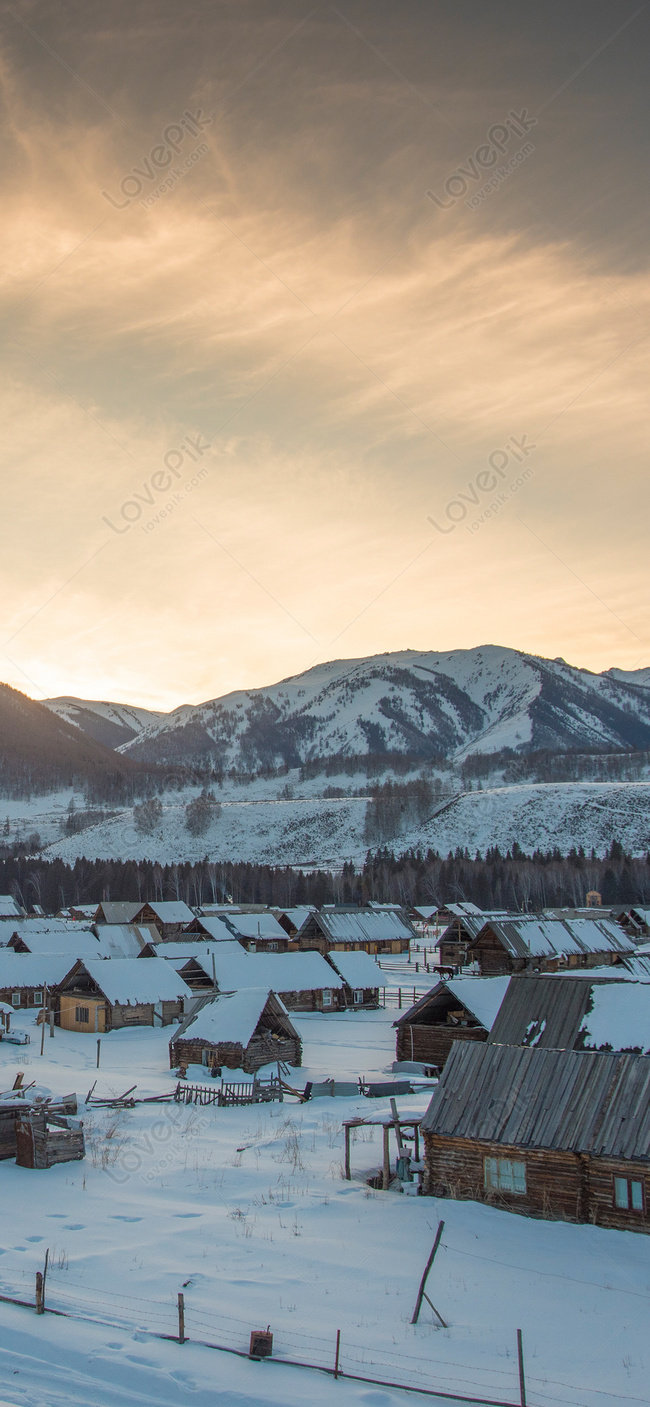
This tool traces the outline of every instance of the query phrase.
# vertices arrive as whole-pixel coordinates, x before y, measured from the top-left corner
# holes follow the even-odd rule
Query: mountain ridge
[[[406,650],[322,663],[270,685],[233,691],[198,704],[183,704],[166,714],[133,706],[65,697],[44,701],[44,707],[129,760],[155,765],[200,767],[215,771],[233,769],[255,775],[267,769],[294,767],[321,757],[401,754],[424,760],[442,757],[457,760],[477,752],[587,749],[631,751],[650,747],[650,670],[624,671],[613,668],[600,673],[503,646],[488,645],[446,652]]]

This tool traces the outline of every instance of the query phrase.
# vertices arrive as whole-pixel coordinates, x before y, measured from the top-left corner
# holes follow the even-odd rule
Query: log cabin
[[[127,922],[156,927],[162,941],[174,941],[195,919],[194,913],[184,901],[174,900],[172,901],[148,901],[138,907],[136,913]]]
[[[284,952],[297,950],[297,945],[269,911],[259,911],[251,912],[234,912],[222,913],[214,917],[204,916],[196,918],[188,931],[208,938],[215,942],[231,941],[235,940],[251,952]]]
[[[417,935],[401,910],[382,910],[341,906],[311,913],[298,931],[296,938],[300,950],[318,950],[324,955],[331,951],[365,951],[371,954],[408,952],[411,942]]]
[[[43,1008],[47,999],[47,992],[56,986],[70,969],[72,959],[69,954],[49,955],[16,953],[8,949],[0,951],[0,1002],[8,1004],[15,1010]]]
[[[292,1066],[300,1066],[302,1059],[301,1040],[281,999],[270,990],[251,989],[230,995],[225,994],[198,999],[170,1041],[170,1068],[192,1064],[204,1064],[216,1070],[222,1068],[241,1069],[248,1074],[253,1074],[266,1064],[280,1060]]]
[[[487,1040],[506,993],[510,979],[506,976],[491,978],[460,977],[440,981],[423,997],[393,1023],[397,1030],[396,1057],[398,1061],[417,1061],[438,1070],[442,1069],[449,1055],[453,1041],[460,1040],[483,1042]]]
[[[647,1198],[650,1194],[650,1058],[643,1055],[517,1047],[457,1041],[452,1049],[421,1126],[425,1148],[424,1194],[487,1202],[506,1210],[548,1219],[591,1223],[617,1229],[650,1232]]]
[[[164,1026],[182,1020],[185,1008],[192,1001],[192,992],[172,966],[159,957],[145,959],[78,960],[51,992],[51,999],[56,1023],[66,1030],[88,1033],[100,1033],[132,1026]]]
[[[634,942],[615,921],[606,918],[548,919],[543,916],[528,915],[501,919],[488,918],[467,951],[467,960],[477,967],[482,975],[496,975],[525,971],[553,972],[567,969],[619,964],[634,953]]]
[[[166,949],[171,948],[170,958],[180,975],[194,991],[210,989],[222,993],[265,988],[278,994],[288,1010],[327,1013],[349,1006],[343,977],[317,952],[276,953],[250,952],[232,939],[218,944],[198,943],[187,952],[185,944],[161,945],[159,951],[166,956]]]
[[[364,951],[342,952],[331,948],[326,960],[343,981],[342,1004],[356,1010],[378,1008],[380,989],[385,989],[388,979],[376,960]]]

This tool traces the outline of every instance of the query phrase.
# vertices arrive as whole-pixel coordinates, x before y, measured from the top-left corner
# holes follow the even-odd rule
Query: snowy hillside
[[[105,743],[110,730],[114,747],[133,760],[164,765],[199,765],[253,772],[325,756],[396,753],[428,758],[436,754],[458,758],[470,752],[530,748],[646,748],[650,746],[650,694],[645,681],[616,670],[597,675],[556,660],[548,660],[503,647],[487,646],[444,653],[409,651],[323,664],[272,686],[234,693],[197,705],[182,705],[166,716],[118,705],[52,700],[47,705]]]
[[[149,723],[162,722],[167,716],[163,713],[135,706],[99,701],[90,701],[64,696],[46,701],[48,708],[58,716],[100,742],[114,749],[133,740]]]
[[[147,858],[165,863],[203,858],[326,867],[341,865],[346,860],[362,862],[368,848],[363,836],[367,799],[312,800],[223,802],[220,816],[203,836],[192,837],[186,829],[184,806],[164,806],[162,824],[151,837],[136,833],[132,810],[49,846],[43,856],[72,862],[79,857],[107,859]],[[417,846],[430,847],[445,855],[459,846],[475,853],[496,845],[504,852],[516,841],[526,852],[557,847],[566,854],[575,844],[603,855],[616,838],[637,856],[650,849],[650,783],[566,783],[513,786],[470,792],[447,804],[435,818],[416,830],[406,830],[390,844],[396,852]]]

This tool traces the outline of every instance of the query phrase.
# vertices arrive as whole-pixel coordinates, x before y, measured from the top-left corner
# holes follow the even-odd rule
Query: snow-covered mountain
[[[168,715],[141,707],[102,701],[87,701],[68,695],[45,701],[47,707],[60,718],[78,728],[84,733],[114,750],[136,738],[143,728],[152,723],[164,721]]]
[[[198,705],[182,705],[167,715],[113,704],[64,699],[49,701],[48,707],[105,743],[110,729],[114,748],[135,761],[166,765],[199,765],[250,772],[336,755],[401,753],[424,759],[436,754],[458,759],[470,753],[537,749],[630,749],[650,747],[650,671],[609,670],[601,674],[503,647],[491,645],[442,653],[411,650],[323,664],[271,686],[232,693]]]

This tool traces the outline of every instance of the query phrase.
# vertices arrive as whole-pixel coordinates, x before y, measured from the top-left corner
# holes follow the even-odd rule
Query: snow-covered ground
[[[260,863],[339,867],[346,860],[362,863],[367,850],[364,828],[367,801],[366,797],[285,799],[223,800],[220,814],[204,835],[192,837],[185,827],[185,805],[189,795],[165,800],[161,824],[151,836],[138,835],[130,808],[73,836],[54,839],[44,852],[46,858],[59,857],[71,863],[78,857],[109,859],[147,858],[165,863],[186,860],[240,860]],[[444,855],[460,846],[475,854],[497,844],[503,853],[516,841],[527,853],[559,847],[566,854],[575,844],[603,856],[615,838],[634,854],[644,854],[650,847],[650,782],[580,783],[512,785],[465,793],[426,824],[402,834],[390,843],[396,851],[418,846],[434,848]],[[24,830],[41,829],[37,799],[28,824],[25,802],[21,803]],[[48,815],[65,816],[65,807],[54,813],[50,805]]]
[[[29,1310],[0,1304],[0,1396],[12,1404],[164,1404],[251,1404],[348,1403],[385,1407],[410,1400],[400,1391],[211,1351],[196,1340],[247,1351],[250,1331],[271,1324],[276,1357],[333,1367],[336,1330],[341,1329],[341,1367],[346,1373],[516,1403],[518,1399],[516,1329],[523,1330],[530,1407],[559,1402],[589,1407],[647,1401],[648,1240],[642,1235],[527,1219],[479,1205],[373,1192],[364,1179],[382,1160],[379,1130],[366,1127],[352,1146],[353,1181],[343,1181],[341,1119],[353,1113],[378,1114],[387,1110],[384,1101],[320,1098],[309,1103],[230,1108],[139,1105],[133,1111],[85,1110],[88,1153],[85,1161],[36,1172],[1,1162],[0,1292],[32,1301],[35,1275],[50,1248],[47,1304],[96,1321],[36,1316]],[[26,1051],[0,1044],[0,1089],[10,1088],[17,1070],[60,1095],[76,1088],[81,1099],[97,1077],[96,1093],[116,1093],[137,1082],[140,1096],[174,1089],[167,1056],[168,1029],[119,1031],[102,1038],[100,1072],[96,1072],[96,1038],[57,1030],[40,1057],[36,1028],[24,1017],[34,1041]],[[305,1065],[292,1078],[372,1076],[389,1070],[394,1050],[393,1011],[295,1017],[303,1036]],[[441,1217],[446,1225],[428,1290],[449,1328],[436,1328],[426,1307],[416,1328],[410,1322],[418,1282]],[[151,1335],[177,1333],[177,1292],[185,1294],[187,1344],[164,1342]],[[424,1111],[428,1099],[422,1094],[399,1099],[400,1113]]]

